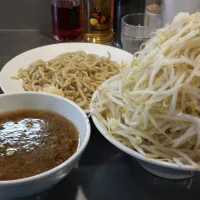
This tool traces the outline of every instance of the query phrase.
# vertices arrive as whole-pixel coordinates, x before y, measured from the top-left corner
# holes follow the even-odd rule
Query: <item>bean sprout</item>
[[[198,12],[192,15],[185,13],[180,13],[176,16],[171,24],[161,29],[157,30],[156,35],[143,45],[144,48],[134,54],[134,58],[133,62],[123,68],[120,74],[112,78],[100,86],[98,90],[99,92],[93,99],[91,106],[94,114],[111,136],[123,144],[141,154],[142,156],[181,166],[191,166],[195,168],[200,168],[200,76],[200,13]]]

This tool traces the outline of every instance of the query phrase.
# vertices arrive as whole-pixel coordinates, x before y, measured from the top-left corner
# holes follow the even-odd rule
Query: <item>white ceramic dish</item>
[[[14,80],[10,78],[13,76],[17,76],[19,68],[27,68],[29,64],[39,59],[43,59],[45,61],[54,58],[60,54],[68,52],[83,51],[87,53],[91,53],[95,54],[99,56],[108,56],[108,50],[111,54],[111,59],[121,64],[122,60],[125,63],[131,61],[133,57],[131,54],[125,51],[112,47],[105,45],[94,44],[84,43],[63,43],[61,44],[57,44],[49,45],[33,49],[23,53],[17,56],[11,60],[5,65],[1,71],[0,76],[0,86],[2,89],[4,93],[6,93],[25,92],[22,86],[22,81],[20,80]]]
[[[84,150],[88,143],[90,135],[90,124],[88,119],[84,111],[74,103],[64,98],[58,96],[45,93],[33,92],[27,92],[25,93],[18,93],[14,94],[0,95],[0,112],[4,112],[19,109],[42,109],[52,111],[60,114],[64,116],[70,120],[76,127],[80,135],[80,144],[78,149],[76,153],[71,156],[70,158],[60,165],[50,170],[38,175],[27,178],[17,180],[5,181],[0,181],[0,200],[11,199],[16,199],[20,197],[25,197],[30,196],[36,194],[53,186],[62,180],[77,164]]]
[[[197,173],[200,173],[200,170],[192,168],[193,167],[181,167],[177,165],[159,161],[154,159],[147,158],[143,156],[136,151],[125,146],[121,143],[116,140],[112,137],[105,133],[108,131],[103,127],[102,123],[94,116],[92,116],[92,119],[95,125],[101,134],[111,143],[118,148],[136,159],[137,159],[141,166],[142,166],[148,171],[155,175],[163,178],[172,179],[183,179],[188,178],[193,176]],[[93,94],[92,101],[97,97],[99,91],[97,91]],[[92,113],[94,109],[91,102],[91,111]],[[106,81],[101,85],[106,84],[107,81]]]

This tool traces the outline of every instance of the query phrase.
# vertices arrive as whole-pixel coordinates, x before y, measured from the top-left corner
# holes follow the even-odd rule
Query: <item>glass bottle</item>
[[[70,40],[80,39],[81,37],[82,30],[81,23],[81,7],[80,2],[82,0],[51,0],[52,23],[52,31],[53,37],[57,40],[61,41]]]
[[[115,34],[114,35],[113,45],[120,48],[122,47],[121,38],[121,18],[126,15],[136,13],[144,13],[145,5],[145,0],[114,0],[114,16],[113,21],[114,21],[113,25],[113,29]]]
[[[113,0],[83,0],[83,9],[82,13],[83,25],[83,38],[88,41],[90,42],[97,43],[104,43],[112,41],[113,37],[112,22],[113,24]]]

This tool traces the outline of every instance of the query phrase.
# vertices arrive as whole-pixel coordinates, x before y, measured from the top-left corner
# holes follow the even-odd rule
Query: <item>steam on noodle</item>
[[[195,168],[200,168],[200,12],[190,15],[186,13],[181,13],[177,15],[171,24],[157,31],[156,36],[151,39],[140,48],[142,48],[139,52],[135,53],[135,59],[130,65],[125,67],[120,74],[113,77],[99,88],[99,93],[92,103],[94,113],[110,135],[120,142],[136,151],[145,157],[156,159],[181,166],[191,166]]]
[[[93,93],[96,89],[102,82],[110,77],[119,73],[119,65],[115,62],[110,59],[110,53],[108,58],[104,57],[100,57],[94,54],[87,54],[82,51],[79,52],[67,53],[60,55],[54,59],[46,62],[41,60],[39,60],[33,63],[26,69],[20,69],[18,73],[18,77],[16,79],[23,79],[23,88],[27,91],[42,91],[56,94],[68,98],[76,103],[84,109],[88,109],[91,97]]]

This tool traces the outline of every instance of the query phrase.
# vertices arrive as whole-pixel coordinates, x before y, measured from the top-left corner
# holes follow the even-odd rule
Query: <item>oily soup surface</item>
[[[75,153],[78,147],[79,141],[79,135],[74,125],[66,118],[56,113],[42,110],[16,110],[16,111],[0,114],[0,180],[10,180],[28,177],[44,172],[55,167],[65,161]]]

